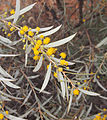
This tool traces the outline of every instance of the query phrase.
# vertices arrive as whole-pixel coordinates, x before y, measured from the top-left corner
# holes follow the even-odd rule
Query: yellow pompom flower
[[[31,30],[30,32],[29,30],[28,35],[32,37],[34,34]]]
[[[26,25],[22,27],[22,30],[25,32],[27,32],[29,28],[28,29],[28,25],[27,27]]]
[[[10,14],[15,14],[15,10],[13,9],[11,9]]]
[[[67,67],[68,63],[68,62],[64,60],[60,60],[60,65],[66,65]]]
[[[50,38],[48,37],[47,37],[43,40],[43,44],[48,44],[50,42]]]
[[[32,58],[36,61],[39,59],[39,56],[36,55]]]
[[[7,111],[4,112],[8,115],[10,113]]]
[[[41,40],[37,40],[36,44],[41,45],[42,43],[42,41]]]
[[[55,48],[49,48],[46,53],[48,53],[46,54],[50,56],[56,52],[56,49]]]
[[[54,77],[57,78],[58,76],[56,72],[54,72]]]
[[[35,49],[33,50],[35,55],[39,55],[39,51]]]
[[[4,116],[1,112],[0,114],[0,120],[1,120],[5,117]]]
[[[12,35],[9,33],[6,35],[9,37]]]
[[[73,94],[75,95],[79,95],[79,90],[78,89],[74,89]]]
[[[11,22],[8,22],[8,26],[12,25],[11,24]]]
[[[58,69],[59,72],[62,72],[63,70],[62,66],[61,68],[60,66]]]
[[[11,26],[10,31],[12,31],[16,28],[12,27]]]
[[[62,52],[61,54],[60,52],[60,55],[63,59],[66,58],[66,53]]]
[[[47,70],[49,67],[49,65],[47,65]]]
[[[40,38],[43,39],[45,37],[42,35],[40,35]]]
[[[22,30],[19,31],[22,36],[25,32]]]
[[[40,46],[41,45],[37,44],[33,47],[35,48],[31,48],[34,50],[38,50]]]
[[[37,27],[35,28],[38,33],[40,30],[40,29],[41,28]]]

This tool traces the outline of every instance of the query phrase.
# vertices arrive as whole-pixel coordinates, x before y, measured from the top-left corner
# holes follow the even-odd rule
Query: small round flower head
[[[46,54],[50,56],[56,52],[56,49],[55,48],[49,48],[46,53],[48,53]]]
[[[12,35],[9,33],[6,35],[9,37]]]
[[[54,72],[54,77],[57,78],[58,76],[56,72]]]
[[[16,28],[12,27],[11,26],[10,31],[12,31]]]
[[[78,89],[74,89],[73,94],[75,95],[79,95],[79,90]]]
[[[60,66],[58,69],[59,72],[62,72],[63,70],[62,66],[61,68]]]
[[[1,120],[5,117],[4,116],[1,112],[0,114],[0,120]]]
[[[11,22],[8,22],[8,26],[12,25],[11,24]]]
[[[34,50],[34,54],[37,55],[39,55],[39,51],[38,50]]]
[[[60,65],[66,65],[67,67],[68,63],[68,62],[64,60],[60,60]]]
[[[43,39],[45,37],[42,35],[40,35],[40,38]]]
[[[36,55],[32,58],[36,61],[39,59],[39,56]]]
[[[42,44],[42,40],[37,40],[36,44],[41,45]]]
[[[84,22],[87,20],[83,19],[83,23]]]
[[[27,27],[26,25],[22,27],[22,30],[25,32],[27,32],[29,28],[28,29],[28,25]]]
[[[60,52],[60,56],[64,59],[66,58],[66,53],[62,52],[61,54]]]
[[[41,28],[37,27],[35,28],[38,33],[40,30],[40,29]]]
[[[11,9],[10,14],[15,14],[15,10],[13,9]]]
[[[40,46],[41,45],[37,44],[33,47],[35,48],[31,48],[34,49],[38,50]]]
[[[6,110],[5,112],[8,116],[9,113],[10,112]]]
[[[19,31],[21,35],[24,35],[25,32],[22,30]]]
[[[50,38],[48,37],[47,37],[43,40],[43,44],[48,44],[50,42]]]
[[[29,30],[28,35],[32,37],[34,34],[31,30],[30,32]]]

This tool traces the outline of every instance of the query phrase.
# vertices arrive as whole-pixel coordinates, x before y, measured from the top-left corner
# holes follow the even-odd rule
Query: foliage
[[[98,98],[102,99],[107,100],[107,96],[101,94],[101,92],[97,91],[94,86],[95,82],[103,91],[107,92],[107,88],[103,87],[105,86],[101,84],[99,73],[101,76],[106,75],[107,71],[106,61],[107,59],[107,52],[105,52],[105,47],[107,44],[107,37],[101,38],[101,41],[96,41],[97,44],[94,47],[88,30],[87,29],[89,23],[92,27],[93,17],[91,16],[91,21],[87,22],[89,18],[85,19],[82,18],[82,25],[84,25],[83,29],[86,35],[83,39],[88,39],[89,45],[83,45],[80,37],[80,44],[78,44],[73,48],[74,44],[70,41],[78,38],[79,34],[85,34],[83,33],[79,33],[79,28],[75,29],[70,36],[64,38],[59,40],[53,41],[51,38],[53,34],[57,32],[64,25],[60,25],[54,28],[51,26],[43,28],[36,26],[36,28],[32,28],[27,25],[21,26],[20,23],[24,18],[23,14],[27,12],[33,8],[37,3],[32,4],[22,9],[20,5],[20,0],[16,0],[16,5],[15,10],[13,9],[2,14],[0,18],[0,27],[2,30],[0,37],[1,54],[0,55],[1,59],[9,60],[5,63],[8,65],[8,61],[11,60],[13,65],[14,70],[11,76],[5,69],[4,65],[0,66],[0,80],[1,84],[0,91],[0,100],[1,104],[0,109],[0,119],[20,120],[31,119],[44,119],[48,120],[68,118],[73,119],[96,120],[103,120],[107,118],[107,112],[106,108],[102,109],[98,108],[101,112],[97,115],[90,114],[93,109],[93,103],[90,99],[89,103],[87,102],[88,98],[94,97],[94,99]],[[22,110],[18,111],[17,106],[11,108],[8,103],[14,101],[13,105],[17,102]],[[64,50],[60,52],[60,46],[63,47],[64,45],[68,45],[69,54]],[[25,61],[25,65],[21,64],[18,59],[21,59],[21,61]],[[102,14],[101,13],[100,18],[105,25]],[[18,68],[14,68],[15,63]],[[30,71],[30,76],[28,76],[28,71]],[[95,54],[96,51],[102,51],[100,52]],[[97,11],[99,7],[97,5],[96,9]],[[101,6],[101,12],[104,6]],[[43,74],[41,78],[40,76],[41,72]],[[103,31],[107,28],[99,30]],[[68,59],[72,56],[72,60]],[[25,77],[27,81],[23,81]],[[93,26],[97,24],[94,22]],[[72,49],[72,55],[70,54]],[[23,50],[21,49],[23,45]],[[22,57],[25,55],[25,58]],[[88,104],[85,104],[86,101]],[[81,24],[81,17],[80,22]],[[71,43],[72,47],[70,45]],[[103,55],[100,54],[103,53]]]

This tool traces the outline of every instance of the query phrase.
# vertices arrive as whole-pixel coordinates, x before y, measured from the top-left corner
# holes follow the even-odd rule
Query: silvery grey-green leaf
[[[17,88],[21,88],[20,87],[8,81],[3,81],[6,85],[12,88],[19,89]]]
[[[105,38],[101,41],[101,42],[96,45],[96,48],[98,48],[102,46],[103,45],[107,45],[107,37]]]
[[[5,43],[11,44],[13,42],[9,40],[9,39],[4,37],[0,35],[0,40]]]
[[[42,85],[40,92],[42,92],[46,87],[49,81],[51,73],[51,63],[50,61],[49,67],[46,74],[45,79]]]
[[[61,87],[62,93],[62,97],[65,98],[65,82],[63,81],[65,81],[61,72],[58,72],[58,77]]]
[[[36,3],[32,4],[26,7],[21,10],[20,11],[20,15],[21,15],[27,12],[33,8]],[[5,19],[8,20],[14,19],[14,17],[16,15],[12,15],[7,18]]]
[[[16,54],[0,54],[0,57],[12,57],[19,56],[19,54],[14,55]]]
[[[20,15],[20,0],[16,0],[16,8],[14,16],[14,20],[13,23],[17,23],[16,22],[18,19]]]
[[[51,35],[56,32],[60,29],[62,25],[59,26],[51,30],[37,35],[38,39],[41,35],[45,36],[47,36]]]
[[[49,26],[51,27],[40,28],[40,32],[46,31],[50,30],[53,26]],[[36,29],[31,29],[32,32],[36,32]]]
[[[44,45],[44,47],[56,47],[64,44],[68,42],[74,38],[76,34],[76,33],[66,38],[59,40],[55,42],[49,43],[48,45]]]
[[[100,96],[100,94],[98,93],[93,92],[85,90],[78,88],[82,93],[92,96]]]
[[[42,65],[43,57],[42,54],[36,66],[33,71],[33,72],[37,72],[41,67]]]

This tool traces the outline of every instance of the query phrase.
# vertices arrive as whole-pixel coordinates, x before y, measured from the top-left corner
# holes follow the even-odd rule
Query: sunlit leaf
[[[46,74],[45,79],[41,88],[40,92],[42,92],[46,87],[49,81],[51,73],[51,63],[50,61],[49,67]]]
[[[16,0],[16,8],[14,18],[13,24],[14,22],[15,24],[18,19],[20,15],[20,0]]]
[[[17,88],[21,88],[20,87],[8,81],[3,81],[6,85],[12,88],[19,89]]]
[[[22,104],[22,106],[27,102],[32,92],[32,91],[31,89],[29,93]]]
[[[58,77],[61,87],[62,93],[62,97],[65,98],[65,84],[63,76],[61,72],[58,72]]]
[[[27,12],[33,8],[36,3],[32,4],[26,7],[21,10],[20,11],[20,15],[21,15]],[[8,18],[5,19],[7,20],[14,19],[15,15],[11,15],[13,16],[9,16]]]
[[[50,30],[53,26],[49,26],[51,27],[40,28],[40,32],[46,31]],[[36,32],[36,29],[31,29],[32,32]]]
[[[20,100],[24,98],[15,97],[5,93],[6,92],[0,91],[0,95],[1,94],[12,99],[19,99]]]
[[[59,40],[55,42],[49,43],[48,45],[44,45],[44,47],[56,47],[64,44],[68,42],[74,38],[76,34],[76,33],[66,38]]]
[[[12,57],[19,56],[19,54],[14,55],[16,54],[0,54],[0,57]]]
[[[24,119],[19,117],[14,116],[9,114],[10,115],[6,115],[7,118],[11,120],[26,120],[28,119]]]
[[[107,45],[107,37],[105,38],[101,41],[101,42],[96,45],[96,48],[98,48],[102,46],[103,45]]]
[[[11,44],[13,42],[9,40],[9,39],[4,37],[0,35],[0,40],[5,43]]]
[[[71,90],[70,94],[70,98],[68,106],[67,112],[69,112],[71,107],[73,95],[73,90]]]
[[[62,25],[59,26],[51,30],[37,35],[37,37],[38,37],[42,36],[40,35],[47,36],[51,35],[56,32],[60,29]]]
[[[0,66],[0,72],[4,77],[8,77],[12,79],[15,79],[9,74]]]
[[[60,63],[60,59],[53,57],[51,57],[55,62]],[[75,63],[67,61],[68,63],[68,65],[74,65]]]
[[[100,96],[100,94],[93,92],[85,90],[78,88],[82,93],[92,96]]]
[[[36,66],[33,71],[33,72],[37,72],[41,67],[42,65],[43,57],[42,54]]]
[[[92,102],[89,107],[89,108],[86,113],[86,118],[88,116],[92,109]]]

